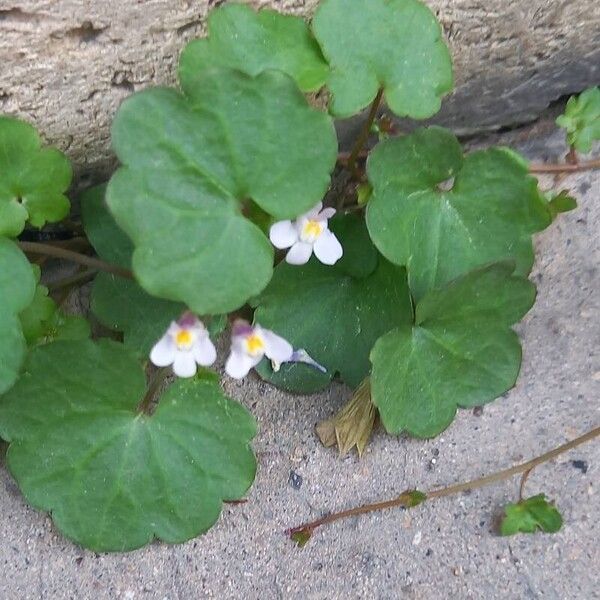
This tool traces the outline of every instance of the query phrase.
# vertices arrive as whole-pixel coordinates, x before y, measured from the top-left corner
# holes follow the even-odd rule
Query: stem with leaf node
[[[561,454],[595,438],[600,435],[600,425],[573,440],[555,448],[531,460],[480,478],[434,490],[427,493],[425,500],[444,497],[469,490],[476,489],[500,481],[504,480],[521,473],[529,473],[533,468],[554,458]],[[285,532],[292,536],[302,533],[311,534],[316,528],[345,518],[396,507],[407,508],[411,506],[409,493],[405,492],[398,497],[385,501],[364,505],[336,513],[332,513],[322,518],[290,529]]]

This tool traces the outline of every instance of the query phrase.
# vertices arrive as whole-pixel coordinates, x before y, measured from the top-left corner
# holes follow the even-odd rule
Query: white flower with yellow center
[[[293,347],[283,338],[257,324],[253,326],[246,321],[240,319],[235,321],[232,328],[231,350],[225,366],[226,373],[233,378],[240,379],[246,376],[250,370],[258,364],[264,356],[277,363],[288,362],[293,353]]]
[[[320,201],[311,211],[299,217],[293,222],[289,220],[277,222],[270,228],[269,237],[274,246],[279,249],[290,248],[286,256],[286,262],[295,265],[299,265],[307,263],[313,252],[319,261],[328,265],[333,265],[342,257],[343,253],[342,247],[335,235],[328,228],[328,220],[337,212],[332,208],[324,208]]]
[[[193,313],[186,313],[176,322],[172,322],[164,336],[155,344],[150,353],[150,359],[153,364],[159,367],[173,366],[174,373],[180,377],[193,377],[197,370],[197,365],[206,366],[212,365],[216,358],[216,350],[203,323]]]

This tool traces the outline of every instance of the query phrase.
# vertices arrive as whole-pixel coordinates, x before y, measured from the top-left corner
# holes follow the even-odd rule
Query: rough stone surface
[[[217,525],[207,535],[176,547],[158,543],[126,555],[99,555],[82,550],[60,536],[48,517],[26,506],[6,468],[0,468],[0,596],[1,600],[196,599],[374,600],[497,599],[592,600],[598,596],[600,492],[600,442],[590,442],[533,471],[525,489],[528,496],[543,491],[556,502],[565,517],[564,528],[557,534],[500,538],[493,532],[500,505],[516,499],[518,479],[432,502],[410,511],[390,510],[343,521],[317,531],[306,547],[298,549],[284,536],[284,529],[329,512],[393,496],[410,487],[429,489],[477,477],[538,454],[600,424],[600,172],[567,177],[560,185],[579,197],[580,208],[563,216],[536,240],[538,260],[532,278],[538,286],[538,302],[519,327],[524,349],[523,369],[516,388],[481,411],[461,411],[454,423],[438,438],[428,441],[389,437],[379,430],[360,461],[354,454],[340,460],[332,450],[321,447],[312,431],[315,423],[335,411],[350,393],[336,384],[331,391],[305,398],[284,394],[251,377],[242,382],[225,381],[226,390],[249,407],[259,419],[260,432],[255,442],[259,463],[258,476],[245,504],[226,506]],[[538,126],[535,138],[528,130],[493,140],[522,148],[529,157],[541,160],[557,160],[566,151],[560,133],[544,133],[551,125]]]
[[[67,151],[75,163],[79,178],[99,178],[112,168],[108,127],[120,102],[131,93],[153,84],[174,84],[178,54],[187,41],[203,33],[206,14],[219,0],[0,0],[0,111],[25,118],[40,128],[48,141]],[[581,90],[600,81],[600,2],[591,0],[426,0],[441,21],[454,57],[457,88],[445,105],[439,119],[461,131],[496,127],[533,118],[558,97]],[[311,15],[319,0],[251,0],[254,6],[272,6],[283,12]]]

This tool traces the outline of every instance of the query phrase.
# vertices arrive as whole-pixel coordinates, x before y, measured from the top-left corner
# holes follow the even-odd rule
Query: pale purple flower
[[[336,237],[328,228],[328,220],[337,212],[332,208],[323,209],[323,205],[320,201],[311,211],[299,217],[294,221],[287,220],[278,222],[271,226],[269,234],[270,239],[274,246],[279,249],[290,248],[285,259],[289,264],[298,265],[307,263],[313,252],[319,261],[328,265],[333,265],[343,256],[343,248]]]
[[[260,362],[264,356],[275,362],[280,363],[288,361],[293,352],[292,346],[283,338],[257,324],[252,326],[246,321],[240,319],[235,321],[232,328],[231,349],[225,367],[227,374],[233,378],[240,379],[246,376],[250,370]]]
[[[180,377],[193,377],[197,370],[197,365],[206,366],[212,365],[216,358],[216,350],[203,323],[193,313],[187,312],[177,321],[172,322],[167,331],[151,350],[150,357],[151,362],[157,366],[162,367],[173,365],[173,372]]]

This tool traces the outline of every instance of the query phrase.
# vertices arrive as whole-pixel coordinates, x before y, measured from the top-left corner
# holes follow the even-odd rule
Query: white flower
[[[323,205],[320,201],[311,211],[299,217],[293,222],[289,220],[278,222],[271,226],[269,234],[270,239],[274,246],[279,249],[290,248],[286,256],[286,262],[295,265],[299,265],[307,263],[313,252],[319,261],[328,265],[333,265],[343,256],[343,249],[337,238],[328,228],[328,220],[337,212],[332,208],[322,209]]]
[[[193,313],[186,313],[176,322],[172,322],[164,336],[155,344],[150,353],[150,359],[153,364],[160,367],[168,366],[172,364],[174,373],[180,377],[193,377],[197,370],[197,365],[208,366],[214,363],[216,356],[216,350],[203,323]]]
[[[240,379],[247,375],[250,369],[256,366],[264,356],[278,363],[287,362],[293,353],[293,348],[286,340],[269,330],[263,328],[258,324],[253,326],[243,320],[236,320],[232,327],[231,350],[225,366],[226,373],[233,378]]]

